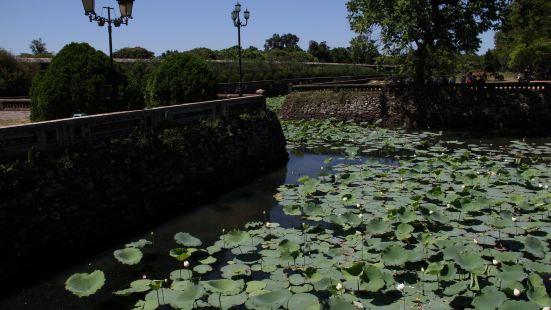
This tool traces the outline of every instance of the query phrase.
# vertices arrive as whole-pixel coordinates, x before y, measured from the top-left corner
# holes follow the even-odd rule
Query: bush
[[[133,48],[129,47],[128,47],[118,50],[112,54],[114,58],[127,59],[149,59],[153,58],[155,54],[153,52],[141,47],[135,47]]]
[[[33,73],[30,67],[23,64],[18,63],[15,57],[4,49],[0,49],[0,96],[23,96],[27,95],[31,84]]]
[[[146,106],[151,107],[162,106],[213,99],[217,99],[217,83],[209,64],[195,54],[187,53],[178,53],[166,57],[150,76],[148,80],[146,92]]]
[[[111,70],[109,57],[85,43],[71,43],[63,48],[52,60],[51,64],[46,71],[37,75],[33,81],[31,92],[32,105],[31,110],[31,117],[32,121],[57,119],[69,117],[73,114],[79,112],[90,114],[94,114],[131,109],[143,108],[143,99],[134,80],[125,75],[119,66]]]

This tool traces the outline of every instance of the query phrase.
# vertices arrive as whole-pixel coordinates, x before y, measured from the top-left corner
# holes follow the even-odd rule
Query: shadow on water
[[[173,235],[179,232],[187,232],[201,239],[208,246],[218,239],[223,229],[228,230],[241,227],[249,221],[264,221],[263,210],[269,214],[269,221],[277,222],[285,226],[300,225],[299,219],[285,215],[273,197],[280,185],[297,183],[298,178],[305,175],[316,177],[322,172],[321,167],[325,166],[324,161],[330,156],[317,154],[291,154],[287,167],[276,170],[246,185],[231,191],[207,204],[197,206],[182,200],[179,204],[187,210],[171,220],[151,229],[136,235],[132,238],[120,242],[118,246],[109,248],[85,261],[72,266],[66,266],[57,274],[40,281],[29,279],[29,288],[19,291],[0,302],[0,309],[129,309],[136,301],[135,296],[125,297],[114,296],[112,292],[125,288],[131,282],[145,275],[154,279],[165,279],[171,271],[179,268],[177,262],[169,256],[169,251],[176,246]],[[107,281],[99,293],[88,299],[79,299],[64,290],[64,283],[71,274],[78,272],[90,272],[98,269],[105,272]],[[132,267],[117,263],[112,254],[114,250],[124,247],[125,243],[139,240],[146,239],[153,241],[153,245],[144,248],[144,257],[141,263]],[[334,159],[334,163],[358,164],[363,160]],[[115,235],[112,239],[120,239]]]

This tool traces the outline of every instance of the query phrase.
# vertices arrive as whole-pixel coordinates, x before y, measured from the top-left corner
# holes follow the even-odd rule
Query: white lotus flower
[[[541,184],[538,184],[539,189],[540,188],[543,188],[543,184],[539,183]]]
[[[492,262],[493,264],[494,265],[499,265],[499,261],[495,259],[494,258]]]
[[[520,296],[521,293],[519,289],[515,288],[513,292],[514,296],[516,297]]]
[[[356,236],[357,235],[361,235],[362,233],[359,231],[355,231]]]
[[[189,261],[184,261],[183,265],[184,265],[185,268],[188,268],[190,265]]]
[[[421,272],[424,272],[425,271],[424,267],[421,267]]]
[[[347,201],[349,199],[347,197],[343,197],[343,201]]]
[[[357,309],[365,309],[364,305],[360,302],[358,301],[354,301],[353,304]]]
[[[542,310],[551,310],[551,307],[543,307]]]
[[[343,287],[342,283],[339,282],[336,286],[336,290],[339,291],[343,288]]]
[[[321,170],[325,169],[323,168],[325,167],[321,166]]]
[[[361,213],[357,216],[361,219],[363,218],[363,214]]]
[[[476,239],[477,238],[473,239],[473,242],[476,244],[478,244],[478,240]]]
[[[142,279],[147,279],[147,275],[144,274],[142,277]]]
[[[512,221],[515,222],[518,220],[516,217],[512,217]]]
[[[547,189],[550,187],[547,185],[545,185],[544,188]]]
[[[359,203],[355,205],[357,206],[355,207],[360,208],[361,205]]]
[[[397,290],[399,291],[403,291],[405,288],[405,284],[401,283],[399,283],[396,287]]]
[[[445,207],[450,208],[453,206],[451,204],[446,204],[448,205]]]
[[[431,210],[430,209],[429,214],[433,214],[435,212]]]

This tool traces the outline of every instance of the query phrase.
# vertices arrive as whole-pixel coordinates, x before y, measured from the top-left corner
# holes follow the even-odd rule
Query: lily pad
[[[202,243],[199,239],[187,233],[180,232],[175,235],[174,238],[178,244],[179,244],[186,247],[199,247],[203,244]]]
[[[103,272],[99,270],[97,270],[89,274],[83,273],[74,274],[69,277],[65,283],[65,288],[69,291],[75,295],[79,297],[87,297],[95,294],[98,290],[102,288],[105,283],[105,276]]]
[[[135,265],[139,263],[143,257],[143,254],[141,250],[137,248],[130,247],[128,248],[122,249],[114,251],[113,255],[116,259],[118,261],[123,264],[128,265]]]

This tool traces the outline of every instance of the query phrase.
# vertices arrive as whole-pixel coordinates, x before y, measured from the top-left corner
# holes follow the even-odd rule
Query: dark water
[[[280,185],[296,183],[298,178],[304,175],[316,177],[323,172],[324,161],[331,155],[307,154],[291,154],[287,166],[272,172],[207,204],[198,206],[186,205],[185,201],[181,202],[184,211],[180,216],[154,228],[137,235],[131,239],[121,241],[119,246],[107,249],[88,260],[75,265],[69,265],[61,272],[0,301],[0,309],[128,309],[137,301],[135,296],[125,297],[115,296],[112,292],[126,288],[129,283],[145,275],[154,279],[165,279],[172,270],[178,269],[178,265],[174,259],[169,256],[169,250],[177,246],[172,236],[179,232],[187,232],[201,239],[208,246],[218,239],[223,229],[228,230],[241,227],[248,222],[266,220],[288,226],[300,224],[297,219],[285,215],[273,197]],[[90,272],[97,269],[104,271],[107,279],[105,286],[95,295],[90,298],[78,299],[64,289],[64,283],[71,274],[79,272]],[[117,262],[112,255],[113,251],[124,247],[125,243],[145,239],[153,241],[153,245],[144,248],[144,257],[141,263],[133,267],[123,265]],[[333,163],[343,162],[352,164],[360,162],[364,159],[352,160],[335,158]],[[30,284],[37,280],[28,279]]]

